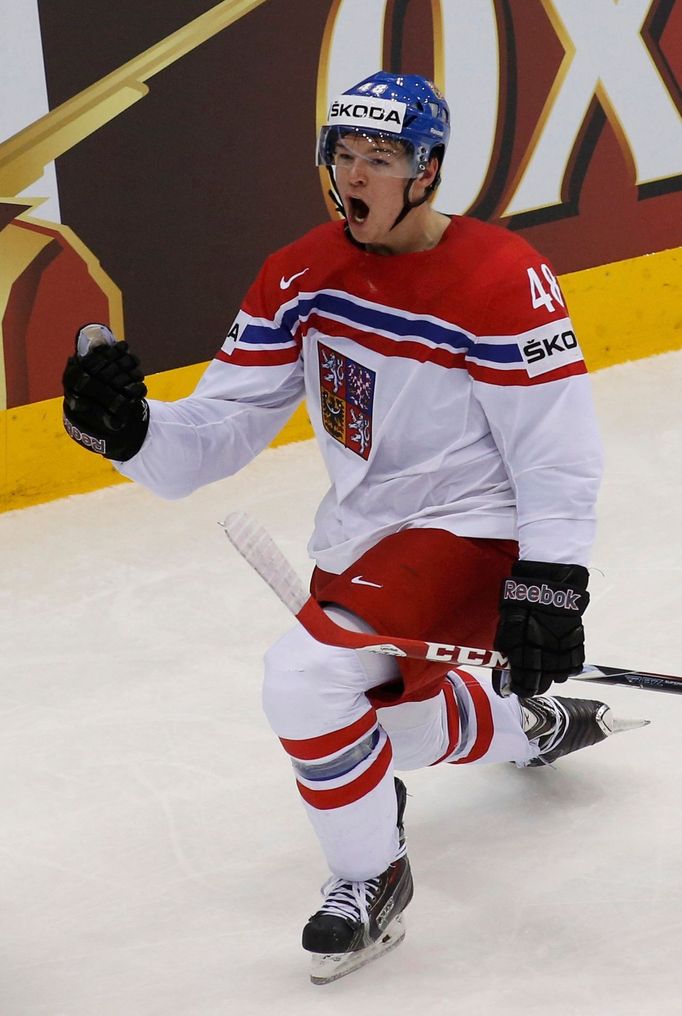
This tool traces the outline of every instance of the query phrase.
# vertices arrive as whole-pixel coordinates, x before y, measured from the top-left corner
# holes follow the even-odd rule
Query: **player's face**
[[[380,244],[385,243],[392,226],[402,209],[405,187],[412,174],[409,160],[400,145],[383,139],[346,135],[337,142],[335,153],[335,179],[343,203],[351,233],[358,242],[365,244]]]

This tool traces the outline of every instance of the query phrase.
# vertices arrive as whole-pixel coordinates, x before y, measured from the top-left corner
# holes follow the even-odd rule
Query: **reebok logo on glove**
[[[539,603],[545,605],[552,605],[558,608],[580,612],[580,592],[571,589],[559,590],[554,590],[544,583],[540,586],[521,583],[511,579],[507,579],[504,584],[503,593],[503,599],[507,599],[521,601],[526,600],[533,603]]]
[[[86,448],[102,455],[106,455],[106,443],[105,439],[99,439],[82,431],[68,420],[67,416],[63,416],[63,422],[64,428],[72,439]]]

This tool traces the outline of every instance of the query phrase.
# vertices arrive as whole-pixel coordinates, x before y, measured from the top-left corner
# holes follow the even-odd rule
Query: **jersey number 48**
[[[565,303],[557,280],[548,265],[543,263],[540,267],[547,289],[534,267],[527,268],[530,287],[532,306],[535,309],[545,306],[550,313],[554,311],[555,301],[565,308]]]

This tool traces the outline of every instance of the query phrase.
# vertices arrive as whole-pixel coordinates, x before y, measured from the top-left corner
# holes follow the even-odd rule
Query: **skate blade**
[[[643,727],[651,722],[646,719],[632,719],[615,717],[610,707],[606,704],[601,704],[595,716],[595,721],[605,737]]]
[[[648,725],[652,722],[647,719],[623,719],[614,717],[612,721],[612,733],[615,734],[641,728]]]
[[[313,984],[318,985],[330,983],[368,964],[398,946],[405,936],[405,927],[402,914],[399,914],[386,929],[380,939],[365,948],[349,953],[321,954],[312,954],[310,979]]]

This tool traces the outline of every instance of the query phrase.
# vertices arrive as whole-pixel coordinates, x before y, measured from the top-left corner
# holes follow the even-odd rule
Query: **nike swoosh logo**
[[[288,280],[283,276],[281,277],[279,285],[282,290],[288,289],[292,282],[297,278],[301,276],[310,269],[307,267],[291,276]]]
[[[380,589],[384,586],[363,579],[361,576],[356,576],[351,579],[351,584],[356,584],[373,587]]]

